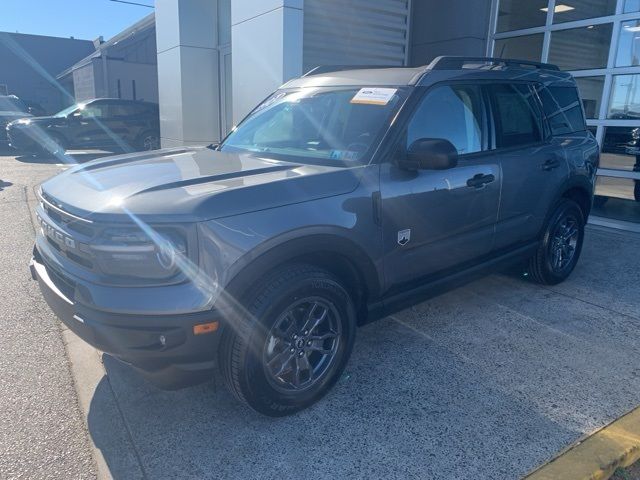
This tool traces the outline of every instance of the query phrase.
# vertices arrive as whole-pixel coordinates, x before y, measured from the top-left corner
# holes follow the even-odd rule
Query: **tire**
[[[569,199],[563,199],[558,204],[546,224],[538,249],[529,262],[529,272],[533,280],[544,285],[555,285],[568,278],[578,261],[583,244],[585,219],[582,211],[577,203]]]
[[[355,308],[352,299],[340,282],[326,271],[310,265],[296,264],[278,269],[264,278],[243,303],[246,307],[245,313],[236,313],[232,327],[227,326],[221,340],[219,363],[222,377],[230,391],[242,402],[258,412],[268,416],[277,417],[293,414],[315,403],[327,393],[339,378],[350,356],[355,338],[356,322]],[[316,327],[304,329],[304,324],[311,319],[311,324],[319,321]]]
[[[137,143],[138,150],[143,151],[149,151],[156,150],[160,148],[160,138],[158,132],[149,130],[142,133],[139,137]]]

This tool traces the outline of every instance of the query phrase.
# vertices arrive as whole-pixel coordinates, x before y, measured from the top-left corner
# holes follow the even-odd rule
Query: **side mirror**
[[[458,153],[455,147],[450,141],[443,139],[431,139],[423,138],[415,141],[410,145],[405,158],[400,161],[400,166],[408,170],[417,170],[421,169],[436,170],[441,170],[453,168],[458,164]]]

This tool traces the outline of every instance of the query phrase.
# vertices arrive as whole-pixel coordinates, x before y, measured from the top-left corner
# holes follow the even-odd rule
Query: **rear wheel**
[[[263,280],[260,287],[244,302],[248,309],[238,317],[224,333],[220,353],[220,368],[227,385],[237,398],[257,411],[270,416],[282,416],[292,414],[314,403],[324,396],[338,379],[350,355],[355,337],[355,309],[349,294],[336,278],[324,270],[308,265],[293,265],[278,270]]]
[[[584,227],[585,221],[583,212],[577,203],[569,199],[563,199],[557,206],[546,225],[540,245],[535,255],[529,261],[529,272],[535,281],[542,284],[550,285],[562,282],[570,275],[578,261],[581,251],[584,238]]]

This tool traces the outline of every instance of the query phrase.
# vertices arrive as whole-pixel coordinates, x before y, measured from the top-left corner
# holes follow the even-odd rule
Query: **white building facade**
[[[440,55],[498,56],[554,63],[576,75],[590,127],[603,148],[593,222],[640,230],[640,0],[434,0],[156,0],[156,10],[161,134],[163,146],[216,143],[258,103],[286,81],[320,65],[423,65]]]

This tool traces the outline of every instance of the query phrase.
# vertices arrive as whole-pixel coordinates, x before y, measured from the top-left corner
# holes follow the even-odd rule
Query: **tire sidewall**
[[[266,298],[261,299],[248,311],[254,319],[255,328],[251,328],[245,342],[243,360],[243,375],[241,379],[241,388],[247,393],[245,397],[250,406],[260,412],[273,416],[286,415],[302,409],[318,400],[327,393],[339,377],[351,353],[355,336],[356,321],[353,303],[344,288],[329,276],[317,276],[299,281],[295,284],[286,284]],[[322,298],[332,304],[340,317],[342,328],[342,336],[336,356],[321,382],[306,391],[287,393],[275,389],[268,380],[263,365],[263,351],[268,334],[278,318],[290,305],[302,298],[314,296]]]
[[[581,209],[576,203],[570,200],[563,200],[557,207],[547,224],[541,247],[544,253],[542,257],[542,270],[546,280],[551,284],[560,282],[564,280],[571,274],[579,259],[583,244],[584,238],[585,220]],[[566,215],[572,215],[578,220],[578,238],[573,257],[570,263],[560,272],[555,272],[551,264],[551,260],[550,249],[553,235],[558,225]]]

